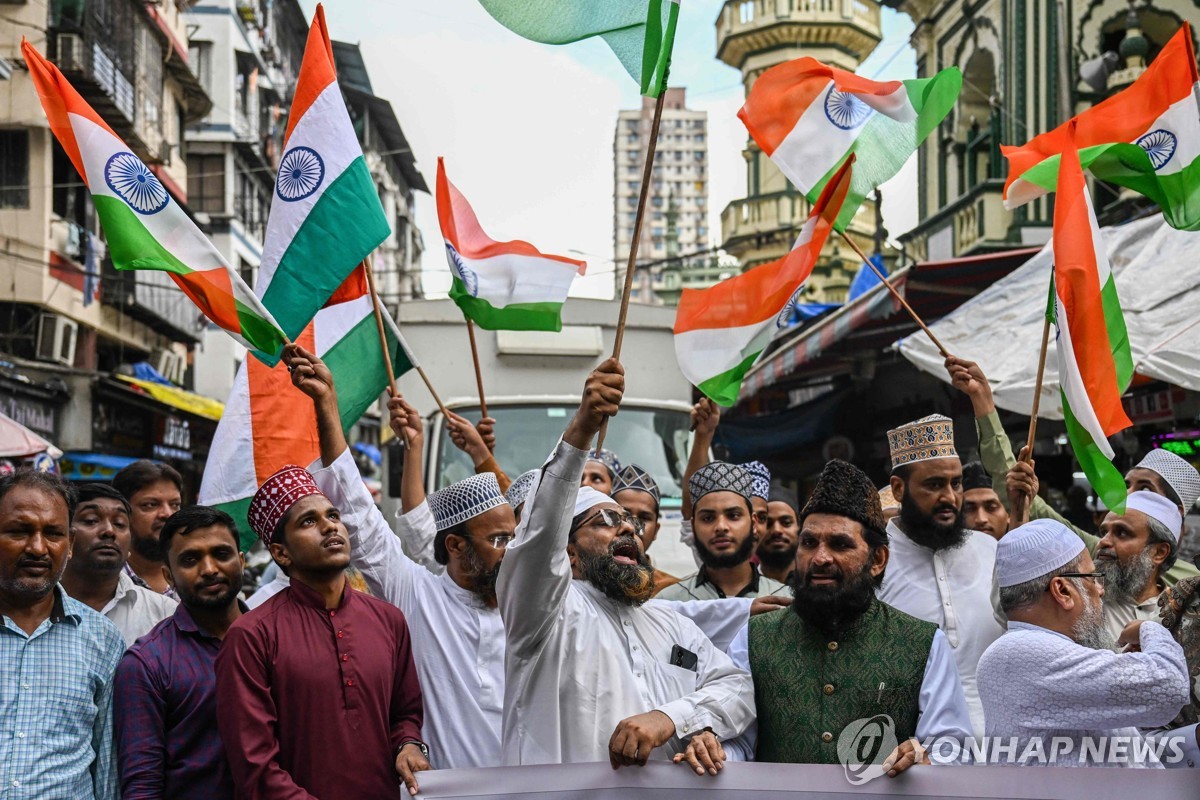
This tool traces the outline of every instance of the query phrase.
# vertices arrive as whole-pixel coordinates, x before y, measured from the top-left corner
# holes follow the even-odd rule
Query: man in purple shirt
[[[215,659],[227,629],[246,610],[239,600],[244,566],[235,521],[223,511],[205,506],[191,506],[178,511],[165,522],[159,538],[167,561],[163,573],[180,598],[178,610],[137,641],[125,654],[116,672],[114,719],[122,800],[230,800],[234,795],[232,779],[217,729]]]

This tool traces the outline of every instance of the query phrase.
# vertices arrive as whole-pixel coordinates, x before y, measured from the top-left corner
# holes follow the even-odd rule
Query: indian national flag
[[[467,200],[446,177],[443,160],[439,157],[436,190],[438,214],[453,280],[450,295],[466,316],[485,330],[562,330],[561,309],[575,276],[585,272],[586,263],[561,256],[544,254],[525,241],[495,242],[485,233]]]
[[[1056,189],[1061,154],[1071,147],[1078,148],[1078,160],[1099,179],[1135,190],[1160,205],[1168,225],[1181,230],[1200,230],[1200,106],[1197,101],[1200,84],[1189,25],[1185,22],[1145,71],[1131,86],[1022,146],[1001,147],[1010,167],[1004,194],[1005,208],[1017,207]]]
[[[945,69],[930,78],[901,81],[876,82],[805,57],[770,68],[756,80],[739,115],[754,140],[783,173],[813,203],[851,152],[858,156],[849,193],[835,224],[836,231],[845,231],[866,196],[898,172],[908,158],[951,110],[961,90],[962,76],[957,67]]]
[[[336,77],[334,59],[322,7],[318,5],[310,30],[288,120],[267,227],[256,291],[290,338],[302,331],[352,271],[390,234],[390,228],[349,116]]]
[[[787,256],[773,263],[758,266],[706,289],[683,289],[673,331],[678,364],[683,375],[704,394],[720,405],[730,407],[736,402],[743,378],[769,343],[776,330],[788,326],[805,282],[811,273],[850,189],[854,157],[852,153],[823,189],[794,246]]]
[[[269,354],[279,354],[286,339],[279,325],[246,284],[169,193],[154,172],[143,163],[63,77],[62,73],[23,38],[21,48],[52,130],[91,192],[115,268],[165,271],[211,321],[227,331],[244,346]]]
[[[522,37],[542,43],[560,45],[598,36],[608,44],[632,78],[638,82],[642,95],[657,98],[665,89],[679,11],[679,0],[479,0],[484,9],[500,23]]]
[[[1065,148],[1058,176],[1053,238],[1054,266],[1054,311],[1058,332],[1056,343],[1065,422],[1074,453],[1093,488],[1109,509],[1123,514],[1126,496],[1123,474],[1111,463],[1115,453],[1107,438],[1132,425],[1122,406],[1121,396],[1134,374],[1131,350],[1120,303],[1077,152],[1073,147]]]
[[[290,463],[306,467],[320,455],[315,413],[311,399],[294,387],[284,364],[267,365],[248,357],[241,365],[212,442],[199,495],[199,503],[221,507],[237,520],[244,549],[257,540],[245,519],[253,493],[273,472]],[[354,275],[340,295],[353,294],[353,298],[324,307],[296,339],[298,344],[321,357],[334,375],[343,428],[349,430],[387,388],[387,376],[370,295],[355,288],[366,285]],[[383,310],[389,350],[397,376],[415,367],[416,361],[389,314]]]

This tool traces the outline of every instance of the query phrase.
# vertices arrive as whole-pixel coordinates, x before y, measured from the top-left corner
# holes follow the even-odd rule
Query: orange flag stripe
[[[285,131],[284,142],[285,147],[290,138],[294,127],[315,101],[330,84],[336,82],[336,67],[322,4],[318,4],[310,30],[305,52],[297,80],[294,96]]]

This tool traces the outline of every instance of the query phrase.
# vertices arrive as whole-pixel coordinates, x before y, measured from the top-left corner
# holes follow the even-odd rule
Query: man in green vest
[[[881,775],[895,776],[925,758],[913,738],[925,743],[946,736],[961,744],[972,728],[958,672],[948,642],[936,625],[908,615],[875,598],[888,561],[888,539],[878,493],[862,470],[836,459],[825,466],[811,497],[799,515],[800,532],[795,567],[788,580],[795,599],[791,607],[752,618],[728,650],[735,663],[753,674],[758,714],[757,725],[727,749],[764,762],[844,764],[853,783]]]

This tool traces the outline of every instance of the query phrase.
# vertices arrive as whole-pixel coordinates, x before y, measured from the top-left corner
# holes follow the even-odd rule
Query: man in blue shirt
[[[34,472],[19,472],[0,479],[0,664],[4,665],[5,679],[0,682],[0,717],[6,729],[0,739],[0,800],[42,800],[46,798],[71,798],[75,800],[117,800],[112,730],[112,677],[125,645],[116,627],[103,616],[69,597],[58,584],[71,550],[70,522],[74,501],[74,491],[57,476]]]

